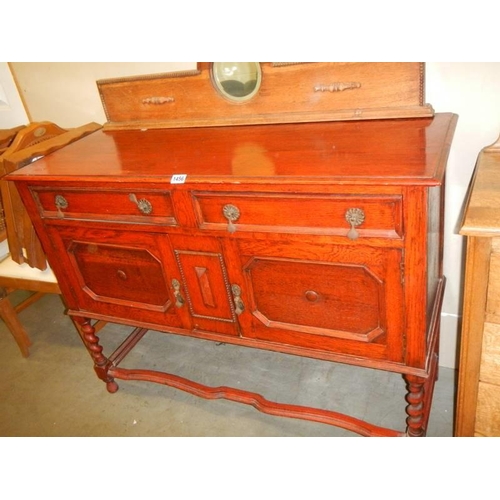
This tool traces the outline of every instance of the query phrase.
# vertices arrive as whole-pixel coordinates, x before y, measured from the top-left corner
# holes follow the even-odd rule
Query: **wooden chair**
[[[20,131],[25,127],[25,125],[21,125],[16,127],[8,129],[0,129],[0,157],[11,144],[18,133]]]
[[[26,126],[22,125],[17,127],[8,129],[4,129],[0,130],[0,163],[1,165],[3,155],[7,149],[12,143],[14,139],[20,130],[21,130]],[[0,194],[0,242],[6,240],[7,236],[6,230],[5,217],[2,200]]]
[[[13,183],[3,180],[3,176],[71,143],[97,130],[101,126],[93,122],[72,130],[65,130],[50,122],[38,122],[19,129],[13,138],[5,139],[4,144],[8,143],[0,157],[0,177],[1,197],[5,218],[6,234],[7,238],[0,242],[0,273],[0,315],[13,335],[24,357],[28,357],[31,342],[25,329],[19,320],[18,313],[48,293],[61,294],[57,281],[46,260],[45,254]],[[9,294],[17,290],[25,290],[33,293],[15,308],[9,299]],[[2,143],[2,136],[0,132],[0,148]],[[5,130],[5,138],[9,134]]]

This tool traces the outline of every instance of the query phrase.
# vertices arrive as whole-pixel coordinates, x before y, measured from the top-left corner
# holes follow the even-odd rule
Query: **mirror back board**
[[[104,127],[108,129],[152,128],[174,128],[279,123],[426,117],[433,116],[434,112],[430,105],[424,103],[424,63],[390,62],[386,63],[334,62],[318,62],[314,63],[251,63],[259,65],[258,86],[245,99],[234,99],[224,94],[218,77],[214,78],[213,63],[199,63],[197,69],[190,71],[102,80],[97,81],[97,85],[108,121]],[[235,65],[249,63],[223,63]]]

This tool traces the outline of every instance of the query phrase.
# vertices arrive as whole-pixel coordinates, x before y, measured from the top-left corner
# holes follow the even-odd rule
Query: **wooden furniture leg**
[[[8,293],[4,288],[0,287],[0,316],[12,334],[21,351],[23,357],[29,357],[29,347],[31,346],[31,342],[26,331],[19,320],[14,307],[12,305],[8,297]]]
[[[425,425],[426,420],[425,416],[426,410],[424,396],[424,387],[426,379],[421,377],[410,375],[404,375],[408,391],[406,398],[408,405],[406,408],[406,412],[408,416],[406,420],[407,426],[407,435],[410,437],[424,437],[426,432]]]
[[[108,392],[114,393],[118,390],[118,386],[112,377],[108,373],[111,363],[109,359],[102,354],[103,348],[99,343],[99,338],[95,335],[96,331],[95,327],[91,323],[89,319],[80,317],[72,317],[72,319],[81,333],[82,339],[94,362],[94,368],[98,377],[105,382]]]

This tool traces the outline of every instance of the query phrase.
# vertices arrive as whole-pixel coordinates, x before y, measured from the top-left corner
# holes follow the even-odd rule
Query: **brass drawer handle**
[[[231,287],[233,295],[233,297],[235,308],[235,312],[238,316],[239,315],[243,312],[244,312],[245,308],[243,301],[241,298],[241,288],[239,285],[233,284]]]
[[[355,228],[363,223],[365,219],[365,214],[363,210],[358,208],[352,208],[347,210],[345,214],[345,218],[351,227],[347,234],[347,238],[354,240],[359,237],[359,233]]]
[[[234,205],[230,204],[226,204],[223,208],[223,213],[224,217],[228,220],[228,232],[233,234],[236,230],[236,226],[232,223],[239,219],[240,215],[240,210]]]
[[[180,282],[176,279],[172,279],[172,286],[174,290],[174,295],[176,299],[176,303],[175,304],[178,308],[182,307],[185,302],[185,300],[182,295],[180,290],[181,288]]]
[[[68,203],[66,199],[61,195],[56,195],[55,198],[55,205],[57,209],[58,213],[58,216],[62,218],[64,215],[62,211],[63,210],[68,208]]]
[[[132,193],[129,196],[130,201],[131,201],[135,204],[136,204],[140,212],[146,215],[148,215],[152,213],[153,209],[151,202],[150,203],[147,199],[141,198],[143,199],[137,199],[136,195]]]

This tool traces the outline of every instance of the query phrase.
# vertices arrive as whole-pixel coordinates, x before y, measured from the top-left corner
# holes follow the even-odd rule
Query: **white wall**
[[[26,112],[11,71],[7,62],[0,62],[0,129],[5,129],[12,128],[30,123]]]
[[[447,286],[443,308],[442,323],[440,365],[450,367],[456,367],[457,342],[461,311],[464,247],[463,238],[459,233],[463,204],[479,151],[496,140],[500,135],[500,63],[426,63],[426,101],[432,104],[436,112],[453,112],[459,115],[458,123],[450,154],[447,174],[444,270],[447,280]]]

